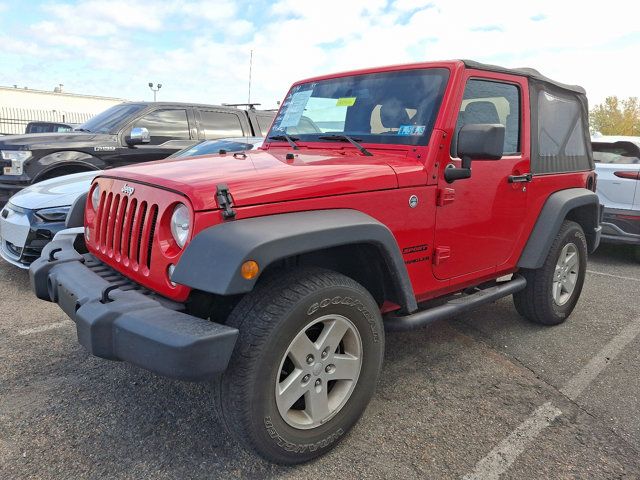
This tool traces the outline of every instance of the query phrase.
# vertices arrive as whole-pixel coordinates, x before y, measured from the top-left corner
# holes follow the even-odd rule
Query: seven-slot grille
[[[142,269],[146,274],[151,267],[153,241],[158,215],[158,205],[126,195],[111,191],[107,191],[102,193],[95,224],[95,235],[92,243],[102,254],[134,270]]]

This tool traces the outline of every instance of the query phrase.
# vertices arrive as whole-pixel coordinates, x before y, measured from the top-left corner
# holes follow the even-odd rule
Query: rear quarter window
[[[633,144],[626,144],[626,142],[622,142],[611,144],[601,143],[592,143],[594,161],[597,163],[610,164],[640,164],[640,147]]]
[[[532,94],[532,156],[531,165],[533,174],[540,174],[559,173],[589,170],[593,168],[593,161],[587,121],[588,112],[585,98],[583,94],[560,89],[546,84],[531,82]]]
[[[259,132],[261,136],[265,136],[269,129],[273,121],[274,115],[256,115],[256,118],[260,132]]]
[[[234,113],[229,113],[223,112],[202,110],[200,113],[201,119],[200,123],[206,139],[215,139],[229,137],[239,137],[244,136],[244,134],[239,116]]]

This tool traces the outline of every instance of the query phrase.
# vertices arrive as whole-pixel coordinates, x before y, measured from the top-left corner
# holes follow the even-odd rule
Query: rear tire
[[[513,295],[514,303],[518,313],[532,322],[547,325],[556,325],[564,322],[572,312],[579,298],[583,285],[586,271],[587,257],[587,242],[583,231],[580,225],[565,219],[550,249],[543,265],[537,269],[523,269],[520,273],[527,279],[527,285],[525,289]]]
[[[295,464],[308,461],[329,451],[345,436],[361,416],[373,394],[382,364],[384,348],[384,330],[379,309],[371,295],[359,284],[350,278],[332,271],[313,268],[280,272],[263,281],[240,301],[229,317],[227,325],[239,328],[240,334],[228,368],[220,380],[217,402],[219,412],[229,431],[244,446],[270,461],[283,464]]]

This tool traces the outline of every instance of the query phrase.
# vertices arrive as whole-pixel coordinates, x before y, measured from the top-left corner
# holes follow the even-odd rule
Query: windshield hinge
[[[236,216],[236,212],[233,208],[233,199],[227,184],[217,184],[216,198],[218,206],[222,211],[223,218],[227,219],[231,219]]]

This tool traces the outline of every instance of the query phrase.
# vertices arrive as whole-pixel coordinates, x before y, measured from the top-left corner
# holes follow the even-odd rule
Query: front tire
[[[586,238],[580,225],[572,221],[565,220],[551,246],[544,264],[539,269],[525,269],[520,272],[527,280],[527,285],[525,289],[513,295],[514,302],[516,309],[522,316],[535,323],[546,325],[556,325],[564,322],[572,312],[579,298],[583,285],[586,272],[587,256],[588,252]]]
[[[221,380],[218,403],[221,416],[230,432],[245,446],[269,461],[285,464],[294,464],[308,461],[327,452],[345,436],[362,414],[373,394],[382,364],[384,349],[384,331],[379,308],[369,293],[354,280],[335,272],[319,269],[303,269],[292,271],[283,271],[266,279],[242,299],[230,316],[226,324],[240,329],[239,338],[228,368]]]

